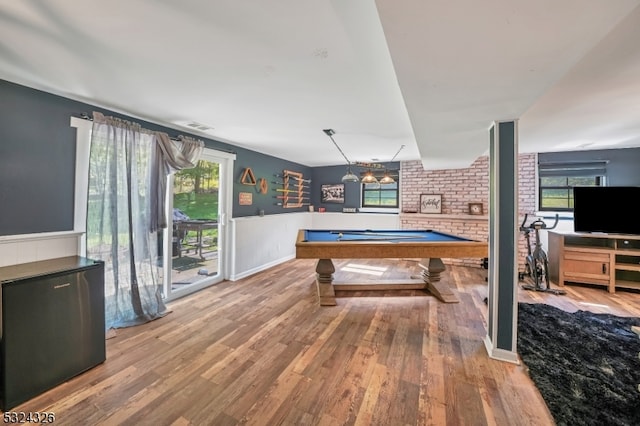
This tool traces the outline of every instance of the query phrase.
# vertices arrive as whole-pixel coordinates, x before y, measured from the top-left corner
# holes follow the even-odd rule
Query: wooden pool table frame
[[[459,301],[446,283],[440,282],[441,274],[446,269],[441,258],[486,258],[488,254],[488,243],[470,240],[456,241],[383,241],[379,240],[331,241],[305,241],[305,230],[300,229],[298,233],[296,244],[296,259],[319,259],[316,268],[316,281],[320,305],[325,306],[336,306],[335,290],[357,291],[368,290],[413,289],[426,289],[442,301],[448,303],[455,303]],[[333,276],[335,268],[331,259],[351,259],[354,258],[420,258],[419,266],[423,273],[418,277],[413,276],[409,279],[399,280],[384,280],[361,282],[346,282],[334,281]],[[404,231],[425,232],[420,230],[398,230]]]

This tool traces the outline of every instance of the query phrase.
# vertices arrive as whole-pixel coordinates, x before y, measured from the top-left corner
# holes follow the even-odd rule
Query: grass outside
[[[209,219],[214,220],[218,218],[218,194],[217,191],[214,193],[184,193],[174,194],[174,207],[180,210],[192,219]]]
[[[555,208],[559,210],[573,209],[573,199],[561,198],[543,197],[541,201],[541,208],[553,209]]]

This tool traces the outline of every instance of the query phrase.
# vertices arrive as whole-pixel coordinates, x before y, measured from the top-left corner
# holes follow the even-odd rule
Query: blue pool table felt
[[[440,242],[471,241],[465,238],[432,230],[305,230],[304,242],[328,242],[351,241],[382,241],[387,240],[401,242],[405,241],[410,242]]]

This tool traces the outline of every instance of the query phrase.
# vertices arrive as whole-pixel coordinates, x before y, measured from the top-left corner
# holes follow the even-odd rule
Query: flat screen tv
[[[640,215],[637,210],[637,204],[640,199],[640,187],[624,186],[600,187],[588,187],[574,187],[574,228],[575,232],[622,234],[640,235]]]

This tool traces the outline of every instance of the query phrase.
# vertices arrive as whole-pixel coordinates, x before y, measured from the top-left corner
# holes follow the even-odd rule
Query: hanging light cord
[[[351,163],[346,156],[342,150],[339,146],[335,141],[332,136],[335,132],[331,129],[324,129],[323,132],[328,135],[331,140],[342,155],[350,167]]]
[[[395,154],[391,160],[389,161],[392,162],[393,162],[400,152],[405,146],[404,143]]]

